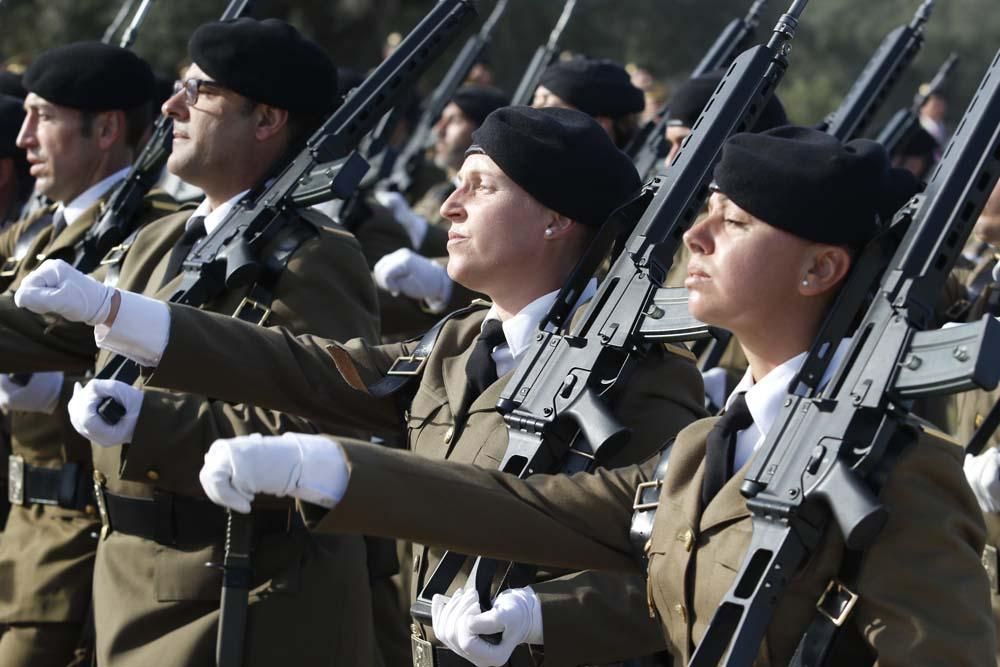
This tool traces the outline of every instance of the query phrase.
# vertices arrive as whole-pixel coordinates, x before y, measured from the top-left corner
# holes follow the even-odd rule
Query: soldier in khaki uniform
[[[99,499],[107,513],[95,565],[94,598],[98,662],[107,666],[212,664],[214,657],[221,585],[220,572],[204,563],[222,563],[225,517],[200,492],[196,477],[205,448],[219,435],[316,428],[303,420],[187,394],[141,390],[114,380],[96,380],[74,390],[68,416],[74,427],[92,441]],[[157,221],[136,236],[120,266],[119,286],[166,299],[182,284],[181,262],[200,237],[216,227],[240,199],[300,147],[337,102],[334,67],[321,49],[282,21],[242,19],[199,27],[190,40],[191,65],[162,109],[174,121],[174,144],[167,168],[206,192],[202,206]],[[287,500],[262,500],[254,510],[254,572],[245,647],[246,665],[273,665],[283,660],[295,665],[383,664],[375,642],[365,544],[358,537],[311,536]],[[306,211],[274,240],[262,259],[272,263],[294,248],[276,280],[228,291],[205,305],[205,309],[345,339],[359,336],[374,343],[378,336],[377,307],[370,275],[356,239],[325,217]],[[91,290],[70,294],[66,303],[96,325],[111,314],[113,289],[87,277]],[[129,407],[129,414],[114,426],[100,420],[92,410],[107,395]],[[43,264],[83,278],[64,263]],[[29,322],[9,322],[11,329],[30,330]],[[262,303],[257,287],[271,292],[271,301]],[[96,366],[101,369],[113,355],[101,353]],[[318,308],[321,299],[332,299],[337,308]],[[56,325],[87,330],[93,350],[93,331],[79,325]],[[50,351],[53,364],[62,355]]]
[[[279,330],[248,327],[193,309],[156,304],[160,314],[148,316],[140,337],[150,344],[137,351],[155,371],[152,383],[190,381],[190,388],[216,396],[243,394],[241,399],[310,417],[343,420],[368,430],[405,420],[410,450],[422,457],[468,463],[495,469],[508,446],[507,428],[494,406],[506,382],[597,225],[639,186],[634,169],[594,121],[581,112],[559,109],[534,110],[523,106],[495,111],[474,135],[475,143],[460,173],[461,185],[442,208],[453,224],[449,245],[449,271],[456,280],[493,298],[447,320],[419,368],[406,398],[372,396],[368,388],[415,352],[416,342],[376,346],[357,340],[342,344],[308,336],[293,338]],[[632,442],[605,463],[611,467],[644,460],[683,426],[702,415],[700,382],[689,355],[653,345],[611,404],[619,419],[632,428]],[[421,589],[443,552],[435,546],[414,546],[413,591]],[[442,665],[451,664],[428,626],[415,625],[415,643]],[[53,302],[45,293],[60,281],[46,281],[47,288],[21,290],[19,302],[37,310],[51,310]],[[234,361],[244,354],[256,359],[251,375],[231,376]],[[193,317],[200,344],[193,350],[184,343]],[[643,597],[641,585],[622,595]],[[468,564],[454,583],[461,586],[468,573]],[[121,316],[132,297],[123,298]],[[590,620],[594,610],[580,610]],[[206,372],[192,374],[195,365]]]
[[[445,172],[447,178],[429,189],[412,209],[402,194],[395,192],[376,192],[375,198],[393,213],[395,219],[410,237],[410,243],[380,257],[372,269],[379,291],[384,333],[394,335],[388,342],[413,337],[430,328],[443,313],[467,306],[478,295],[454,283],[447,275],[442,258],[447,255],[448,230],[452,222],[440,212],[442,205],[455,189],[457,175],[472,140],[472,134],[491,112],[508,104],[507,95],[495,88],[467,85],[460,88],[446,107],[434,127],[435,141],[433,152],[434,164]]]
[[[710,215],[689,229],[684,239],[692,253],[687,282],[693,316],[735,331],[751,364],[724,417],[699,421],[682,431],[673,443],[648,546],[648,595],[675,660],[688,661],[742,561],[751,536],[750,516],[739,487],[749,459],[780,410],[788,386],[851,265],[854,250],[877,230],[876,204],[889,163],[880,146],[863,140],[844,146],[827,135],[805,128],[781,128],[763,135],[740,134],[728,140],[715,175],[719,190],[710,200]],[[653,464],[572,476],[534,476],[522,481],[496,472],[348,443],[324,449],[313,435],[264,438],[269,460],[310,469],[310,497],[332,508],[320,528],[371,531],[445,545],[463,551],[552,566],[634,570],[641,568],[627,536],[637,485],[650,479]],[[880,494],[890,516],[877,542],[865,553],[856,584],[858,599],[828,665],[989,665],[996,647],[985,575],[978,559],[985,535],[974,497],[963,478],[960,448],[926,434],[900,455]],[[755,665],[787,665],[826,585],[839,574],[844,544],[834,526],[778,602]],[[213,444],[200,478],[215,501],[242,510],[256,491],[259,447],[238,439]],[[604,628],[580,626],[574,636],[548,637],[534,610],[527,606],[498,625],[503,631],[555,644],[582,643]],[[455,633],[468,654],[486,648],[476,634],[497,628],[497,616],[473,613]],[[841,183],[851,198],[827,190],[832,182]],[[163,361],[181,359],[168,349]],[[476,664],[501,664],[488,657]]]
[[[980,252],[972,258],[967,258],[965,268],[955,271],[956,283],[965,288],[963,293],[951,296],[952,306],[946,316],[951,320],[974,321],[983,317],[997,315],[998,284],[995,271],[997,264],[996,248],[1000,246],[1000,185],[998,185],[987,202],[976,224],[973,235]],[[966,455],[965,466],[967,477],[983,511],[987,530],[986,546],[983,555],[983,562],[989,575],[994,618],[1000,634],[1000,584],[998,580],[998,550],[1000,546],[1000,503],[994,499],[1000,484],[1000,432],[995,432],[989,436],[982,453],[977,456]],[[986,391],[979,390],[954,395],[949,415],[954,423],[950,425],[959,443],[966,445],[980,427],[1000,396],[1000,390]],[[1000,653],[996,661],[1000,665]]]
[[[74,432],[67,419],[63,372],[49,372],[17,378],[0,374],[0,405],[9,413],[12,441],[9,496],[14,505],[0,550],[0,620],[11,626],[0,638],[0,663],[7,665],[67,665],[78,648],[78,657],[85,655],[91,642],[83,630],[90,606],[92,573],[99,524],[90,484],[92,467],[89,444]],[[151,119],[153,76],[148,65],[126,49],[102,44],[82,42],[52,49],[40,55],[24,75],[26,116],[16,142],[25,151],[40,192],[57,202],[0,233],[3,285],[11,290],[47,257],[73,258],[74,247],[97,220],[110,193],[126,173]],[[177,208],[163,193],[153,193],[138,214],[140,225]],[[61,369],[72,375],[90,371],[94,354],[73,359]]]

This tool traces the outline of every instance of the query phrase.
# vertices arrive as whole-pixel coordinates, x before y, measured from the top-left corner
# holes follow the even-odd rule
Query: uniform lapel
[[[442,363],[442,379],[452,415],[459,415],[464,407],[468,385],[466,370],[466,366],[473,350],[474,345],[470,344],[458,355],[445,358]]]
[[[740,488],[748,470],[750,460],[744,466],[731,477],[703,511],[701,518],[700,527],[701,532],[707,531],[723,523],[750,516],[745,499],[740,492]],[[704,464],[700,468],[703,473]]]

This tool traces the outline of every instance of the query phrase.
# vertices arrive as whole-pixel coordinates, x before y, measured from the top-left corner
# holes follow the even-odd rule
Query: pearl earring
[[[806,287],[810,284],[809,283],[808,279],[803,279],[801,285],[802,283],[802,286]]]
[[[545,237],[551,237],[554,233],[552,229],[550,228],[546,228],[544,234]]]

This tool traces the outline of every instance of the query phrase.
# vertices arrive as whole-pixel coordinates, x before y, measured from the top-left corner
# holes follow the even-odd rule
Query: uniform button
[[[97,484],[102,485],[106,484],[107,480],[104,474],[97,470],[94,470],[94,479]]]
[[[91,504],[87,504],[84,508],[84,512],[86,515],[91,517],[96,516],[97,512],[97,508]]]
[[[450,444],[454,436],[454,427],[449,427],[445,433],[443,439],[444,444]]]
[[[974,420],[974,428],[979,429],[985,420],[985,417],[981,414],[977,413]]]
[[[688,529],[677,534],[677,540],[683,543],[684,547],[686,551],[690,552],[693,546],[694,542],[694,536],[692,531]]]
[[[677,604],[674,606],[674,610],[681,619],[681,621],[686,623],[687,619],[686,608],[681,604]]]
[[[147,479],[154,482],[159,480],[160,476],[159,472],[155,469],[150,469],[146,471],[146,475]]]

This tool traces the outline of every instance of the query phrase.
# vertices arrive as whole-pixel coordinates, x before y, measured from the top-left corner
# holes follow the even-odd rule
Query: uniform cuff
[[[161,301],[128,291],[120,290],[121,302],[116,318],[111,327],[97,325],[94,330],[95,341],[99,347],[124,356],[135,361],[143,366],[152,367],[157,366],[168,343],[170,324],[169,307]]]

